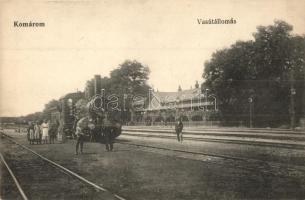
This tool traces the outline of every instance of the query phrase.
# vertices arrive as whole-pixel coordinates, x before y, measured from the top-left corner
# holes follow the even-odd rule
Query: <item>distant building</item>
[[[207,115],[208,111],[215,111],[216,109],[215,102],[216,104],[216,98],[211,98],[210,94],[206,93],[202,93],[201,89],[197,81],[195,87],[196,88],[187,90],[182,90],[180,85],[177,92],[157,92],[150,90],[148,97],[144,98],[138,100],[133,103],[135,110],[135,120],[138,121],[165,122],[172,122],[176,119],[181,117],[183,121],[200,121],[205,120]]]

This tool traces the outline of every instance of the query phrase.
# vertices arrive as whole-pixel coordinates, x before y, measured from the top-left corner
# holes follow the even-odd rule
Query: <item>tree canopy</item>
[[[150,87],[149,87],[147,83],[149,76],[150,71],[148,67],[135,60],[126,60],[110,73],[109,87],[109,91],[113,94],[119,95],[119,102],[120,108],[128,112],[124,112],[123,119],[128,121],[132,118],[131,116],[133,112],[132,102],[134,98],[141,96],[143,97],[147,96]]]
[[[60,105],[58,100],[53,99],[51,100],[46,104],[45,105],[44,109],[42,113],[42,117],[45,119],[48,119],[49,121],[51,114],[52,110],[60,109],[59,108],[59,104]]]
[[[126,60],[117,68],[111,71],[110,76],[111,88],[114,92],[121,93],[125,93],[134,95],[139,94],[147,94],[149,87],[147,84],[148,77],[150,72],[149,68],[146,66],[144,66],[139,62],[135,60],[131,61],[132,60]]]
[[[125,111],[123,115],[127,114],[123,118],[126,120],[130,119],[130,110],[131,112],[133,98],[141,96],[143,97],[147,96],[150,87],[149,87],[147,83],[149,76],[150,71],[148,67],[139,62],[135,60],[126,60],[116,68],[110,72],[110,77],[101,77],[101,88],[105,89],[106,97],[106,102],[112,101],[111,98],[117,98],[118,102],[117,103],[118,106],[115,105],[111,106],[108,105],[108,107],[115,107],[115,109],[108,109],[108,111],[112,110],[117,111],[121,110]],[[93,89],[94,79],[91,80],[86,83],[90,86],[89,88]],[[112,112],[115,114],[116,112]]]
[[[291,109],[290,102],[291,88],[296,88],[295,101],[296,118],[300,118],[303,108],[304,87],[305,45],[305,36],[291,35],[292,26],[283,21],[275,21],[273,25],[267,26],[259,26],[254,34],[254,40],[244,41],[238,41],[229,48],[222,49],[215,52],[210,60],[204,64],[204,70],[203,77],[205,80],[203,87],[208,88],[217,96],[221,115],[225,121],[243,121],[248,123],[249,115],[249,98],[253,98],[254,110],[254,121],[256,125],[267,126],[277,126],[280,124],[289,124],[289,118]]]

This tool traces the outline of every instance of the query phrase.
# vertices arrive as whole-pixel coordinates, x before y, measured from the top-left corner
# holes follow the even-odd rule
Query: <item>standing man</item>
[[[76,142],[76,153],[74,154],[78,155],[79,151],[79,145],[80,147],[80,152],[82,155],[83,151],[84,135],[84,134],[81,128],[79,127],[81,126],[77,126],[76,128],[76,132],[75,133],[77,141]]]
[[[88,124],[88,128],[90,139],[91,142],[96,141],[95,132],[95,128],[96,128],[94,123],[92,119],[90,119]]]
[[[175,129],[177,136],[178,142],[181,142],[182,144],[183,138],[182,132],[183,128],[183,124],[181,119],[180,117],[177,121],[177,123],[175,125]]]
[[[76,138],[76,150],[75,154],[77,155],[79,152],[79,146],[80,148],[80,152],[82,155],[83,151],[83,147],[85,140],[86,135],[88,135],[89,131],[89,125],[90,119],[87,117],[83,117],[85,118],[82,118],[77,122],[75,134]]]
[[[41,124],[44,122],[40,121],[39,120],[38,126],[39,124],[39,144],[42,144],[42,128]]]
[[[58,129],[59,125],[59,123],[56,119],[56,123],[51,125],[51,127],[49,131],[50,143],[53,143],[54,144]]]
[[[108,120],[108,116],[109,115],[105,114],[105,117],[103,121],[103,133],[105,141],[106,149],[108,151],[112,151],[113,149],[113,130],[112,125],[109,119]]]

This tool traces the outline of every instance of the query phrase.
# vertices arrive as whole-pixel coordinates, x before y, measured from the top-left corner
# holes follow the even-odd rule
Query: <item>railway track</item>
[[[222,128],[217,128],[197,127],[187,127],[183,130],[186,132],[190,132],[193,133],[197,132],[214,133],[222,132],[231,133],[249,133],[256,134],[254,133],[275,134],[280,134],[278,135],[285,134],[294,134],[298,135],[303,134],[305,133],[304,129],[303,131],[301,130],[293,131],[289,129],[276,129],[256,128],[249,129],[251,128],[228,128],[230,127]],[[156,126],[124,126],[122,129],[123,131],[142,130],[154,132],[152,131],[166,132],[174,130],[174,126],[170,127],[171,126],[163,127],[165,126],[160,127]]]
[[[305,141],[305,132],[287,132],[283,133],[279,132],[253,132],[241,131],[219,130],[215,130],[211,131],[207,130],[186,130],[182,132],[186,135],[192,135],[196,137],[205,136],[210,136],[219,137],[224,136],[244,138],[253,138],[268,139],[287,140],[291,140],[295,139],[299,141]],[[129,129],[124,128],[122,132],[137,132],[135,133],[142,132],[154,134],[171,134],[174,132],[173,129],[143,129],[127,128]]]
[[[2,154],[1,152],[0,154],[1,174],[1,186],[0,199],[22,199],[26,200],[28,199],[18,181],[14,174],[7,163]]]
[[[163,152],[166,152],[161,154],[171,156],[176,156],[184,158],[189,158],[193,159],[194,156],[200,159],[196,160],[201,160],[207,157],[212,158],[206,160],[206,165],[216,166],[213,164],[222,165],[228,167],[234,167],[257,173],[262,174],[261,177],[267,177],[274,176],[286,178],[294,177],[300,178],[304,177],[305,181],[305,166],[293,166],[288,164],[283,167],[284,163],[265,162],[267,161],[257,160],[249,158],[237,157],[219,154],[207,153],[171,148],[150,145],[146,145],[127,142],[118,141],[119,144],[129,145],[137,147],[141,150],[145,148],[158,153]],[[37,157],[41,163],[35,164],[31,165],[30,168],[39,169],[39,167],[43,165],[42,163],[46,163],[46,165],[51,165],[52,169],[56,168],[59,169],[59,173],[66,178],[73,179],[67,182],[71,187],[78,188],[84,187],[83,191],[86,190],[85,194],[83,194],[82,199],[124,199],[119,196],[114,196],[117,194],[110,194],[112,198],[100,198],[101,192],[103,195],[103,192],[99,190],[99,193],[95,187],[85,182],[76,177],[72,174],[52,164],[48,164],[48,162],[42,159],[37,155],[30,152],[33,157]],[[20,184],[24,189],[26,196],[29,192],[31,188],[23,183],[25,182],[29,182],[28,180],[24,181],[23,179],[25,175],[20,175],[18,167],[16,168],[17,163],[9,163],[19,158],[17,157],[9,157],[10,155],[8,153],[8,164],[12,166],[12,170],[16,176],[19,181],[20,179]],[[9,138],[6,136],[7,140],[15,144],[14,146],[20,147],[22,152],[31,150],[24,146],[26,149],[22,147],[13,140],[13,138]],[[38,199],[33,196],[33,192],[30,192],[29,199]],[[42,199],[64,199],[60,197],[48,198],[39,198]],[[27,163],[21,162],[21,166],[27,167]],[[66,193],[71,193],[72,189],[67,188]],[[31,177],[33,180],[32,184],[35,185],[35,177]],[[92,194],[94,196],[98,196],[99,198],[90,196],[88,198],[88,194]],[[59,175],[55,174],[55,178],[60,178]],[[70,198],[63,198],[66,199],[78,199],[72,197]],[[34,172],[29,173],[25,176],[28,176]],[[58,187],[64,188],[64,186],[59,185]],[[24,171],[31,171],[29,168]],[[20,155],[19,159],[25,155]],[[80,180],[81,184],[76,182]],[[28,157],[24,158],[28,160]],[[167,152],[172,152],[170,154]],[[76,186],[78,184],[81,186]]]
[[[17,187],[22,199],[105,199],[124,200],[124,198],[88,180],[82,176],[53,161],[50,160],[27,147],[17,142],[9,136],[1,132],[1,144],[3,153],[1,153],[1,161],[5,166]]]
[[[294,165],[275,162],[270,162],[251,158],[243,157],[236,157],[227,155],[210,153],[199,152],[186,150],[169,148],[165,147],[156,146],[140,144],[127,142],[121,142],[119,141],[115,143],[126,145],[133,146],[144,149],[151,149],[153,150],[148,152],[158,153],[163,152],[170,152],[177,153],[172,155],[165,153],[165,155],[178,157],[195,160],[205,161],[209,163],[214,163],[222,165],[243,169],[248,171],[252,171],[256,173],[260,173],[268,175],[286,178],[290,176],[301,177],[305,177],[305,166]],[[213,161],[213,158],[216,158],[216,161]]]
[[[234,139],[229,139],[205,138],[201,138],[189,136],[186,134],[183,136],[184,140],[194,141],[213,142],[229,144],[241,144],[255,146],[261,146],[274,147],[290,149],[301,150],[305,150],[305,145],[301,144],[297,144],[281,143],[277,143],[265,141],[264,142],[258,141],[250,141]],[[135,137],[139,137],[156,138],[172,139],[176,139],[176,134],[175,136],[172,132],[172,135],[159,135],[151,134],[153,135],[145,134],[138,134],[135,132],[123,132],[122,136],[123,135]]]

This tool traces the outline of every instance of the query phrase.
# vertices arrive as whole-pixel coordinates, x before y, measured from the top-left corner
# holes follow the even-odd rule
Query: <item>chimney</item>
[[[94,91],[95,95],[101,95],[101,76],[99,75],[95,75],[94,78]]]
[[[196,81],[195,86],[196,90],[197,89],[199,88],[199,84],[198,81]]]
[[[182,89],[180,85],[179,84],[178,91],[178,92],[182,91]]]

